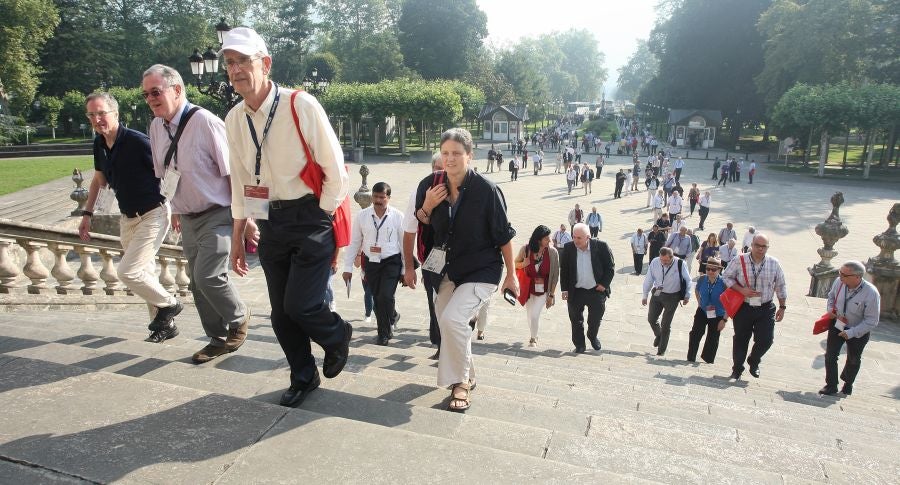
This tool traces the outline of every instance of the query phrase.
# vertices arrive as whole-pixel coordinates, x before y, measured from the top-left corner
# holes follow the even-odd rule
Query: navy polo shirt
[[[482,283],[499,284],[502,275],[503,263],[500,247],[511,241],[516,233],[507,219],[505,199],[500,189],[491,181],[484,178],[470,169],[460,187],[460,197],[455,208],[456,214],[451,223],[449,201],[445,200],[432,211],[430,223],[434,233],[434,248],[444,245],[448,248],[446,272],[448,278],[458,286],[465,283]],[[416,207],[421,209],[427,189],[432,185],[433,175],[429,175],[420,182],[417,192]],[[434,282],[439,284],[439,279],[435,278]]]
[[[149,139],[146,134],[120,126],[113,146],[108,149],[103,135],[96,135],[93,146],[94,169],[102,172],[110,185],[114,189],[121,213],[125,214],[145,212],[152,209],[165,200],[160,191],[160,180],[155,176]]]

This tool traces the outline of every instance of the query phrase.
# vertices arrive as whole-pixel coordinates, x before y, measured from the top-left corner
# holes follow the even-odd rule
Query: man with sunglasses
[[[825,395],[837,394],[838,377],[845,382],[840,392],[846,395],[852,395],[854,382],[861,365],[861,355],[869,339],[870,332],[878,325],[880,317],[880,295],[876,287],[864,279],[866,268],[861,262],[852,260],[844,263],[839,270],[839,278],[834,283],[828,295],[827,308],[831,311],[834,323],[828,332],[825,357],[826,384],[818,393]],[[847,356],[843,371],[838,375],[838,360],[841,349],[846,342]]]
[[[312,95],[279,86],[268,78],[273,61],[262,38],[252,29],[239,27],[226,32],[220,52],[232,86],[244,99],[226,115],[225,125],[231,159],[232,212],[235,222],[230,258],[232,268],[240,277],[248,273],[243,237],[245,222],[251,217],[258,221],[260,230],[259,259],[266,277],[273,329],[290,365],[290,386],[281,397],[280,404],[296,408],[321,382],[311,348],[312,341],[325,350],[322,371],[326,378],[334,378],[343,370],[348,358],[352,327],[326,303],[326,289],[331,276],[332,263],[337,255],[332,213],[339,207],[348,192],[349,178],[344,166],[342,148],[323,108]],[[311,187],[302,174],[321,174],[321,181]]]
[[[752,241],[750,254],[741,254],[729,264],[722,275],[726,285],[744,295],[744,302],[734,316],[733,357],[732,379],[739,379],[744,369],[745,357],[751,375],[755,378],[759,377],[761,359],[771,346],[774,340],[774,324],[783,320],[786,307],[786,287],[785,276],[778,260],[768,255],[769,241],[767,236],[758,232]],[[754,342],[748,357],[747,353],[751,336]],[[773,300],[776,296],[779,302],[777,310]]]
[[[149,132],[155,175],[163,181],[163,190],[172,207],[171,225],[173,230],[182,234],[182,245],[187,260],[192,292],[201,323],[211,342],[194,354],[191,361],[198,364],[207,362],[239,348],[246,340],[250,314],[248,307],[242,303],[236,289],[228,277],[229,250],[231,246],[233,223],[230,209],[232,197],[230,183],[229,155],[223,122],[212,113],[188,102],[182,78],[176,69],[157,63],[143,72],[142,95],[156,118],[152,121]],[[256,233],[254,225],[251,237]]]
[[[179,332],[173,320],[183,309],[182,304],[163,287],[155,275],[155,257],[169,229],[170,206],[160,191],[160,181],[154,173],[149,138],[144,134],[120,125],[118,115],[118,102],[108,92],[96,92],[86,98],[86,115],[96,135],[93,146],[94,164],[95,170],[78,230],[82,240],[90,241],[91,219],[95,210],[105,212],[109,210],[109,202],[101,202],[105,207],[96,206],[99,194],[108,185],[115,193],[121,214],[120,225],[120,240],[124,251],[117,267],[118,278],[134,293],[147,302],[153,319],[148,327],[151,333],[147,341],[159,343],[177,336]]]

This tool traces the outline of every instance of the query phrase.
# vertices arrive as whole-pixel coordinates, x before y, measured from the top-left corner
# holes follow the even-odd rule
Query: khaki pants
[[[132,218],[122,215],[120,221],[120,239],[124,251],[117,268],[118,278],[136,295],[143,299],[152,307],[161,308],[174,305],[177,300],[162,287],[156,275],[156,256],[169,229],[171,209],[167,202],[144,215]]]
[[[469,322],[489,300],[491,296],[497,289],[497,285],[486,283],[466,283],[458,287],[445,276],[439,287],[435,303],[441,335],[441,348],[438,364],[437,386],[445,387],[458,383],[463,383],[475,379],[474,367],[471,346],[473,332],[469,326]]]

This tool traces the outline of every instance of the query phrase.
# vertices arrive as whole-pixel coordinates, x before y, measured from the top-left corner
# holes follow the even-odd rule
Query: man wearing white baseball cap
[[[321,383],[310,343],[315,341],[325,352],[322,372],[327,379],[337,376],[347,362],[352,327],[325,303],[325,293],[331,274],[331,264],[336,252],[335,234],[332,225],[332,214],[346,197],[349,181],[344,165],[342,150],[323,108],[312,95],[279,86],[268,78],[273,62],[262,38],[252,29],[239,27],[226,32],[220,52],[232,86],[245,99],[228,113],[225,122],[231,157],[234,234],[242,235],[248,216],[257,220],[260,232],[258,256],[267,280],[273,329],[290,365],[292,382],[279,401],[284,406],[296,407]],[[235,235],[232,242],[231,265],[236,274],[243,276],[249,272],[243,240]],[[308,184],[308,173],[318,174],[319,182]]]

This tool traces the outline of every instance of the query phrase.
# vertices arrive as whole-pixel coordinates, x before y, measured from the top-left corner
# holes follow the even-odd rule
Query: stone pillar
[[[75,273],[69,265],[67,259],[68,253],[75,247],[68,245],[53,243],[50,248],[54,255],[54,264],[51,270],[51,274],[57,281],[57,285],[55,288],[58,294],[63,295],[72,293],[75,289],[73,282],[75,277]]]
[[[116,268],[113,261],[115,256],[121,255],[121,251],[112,249],[100,249],[100,254],[103,262],[100,274],[100,278],[105,282],[104,292],[108,295],[114,295],[121,294],[125,291],[122,286],[118,278]]]
[[[95,248],[83,246],[79,246],[75,249],[79,255],[81,264],[76,274],[83,284],[81,290],[84,295],[92,295],[99,294],[98,282],[100,278],[92,262],[92,255],[99,254],[99,250]]]
[[[176,261],[176,269],[175,282],[178,288],[177,294],[183,297],[190,294],[190,278],[187,273],[187,260],[184,258],[178,258]]]
[[[845,202],[841,192],[837,192],[831,197],[832,211],[826,220],[815,227],[816,234],[820,236],[823,241],[823,247],[817,250],[821,261],[808,269],[811,279],[810,288],[807,296],[826,298],[831,287],[838,275],[838,269],[831,266],[831,260],[839,253],[834,248],[834,244],[849,233],[848,229],[842,222],[839,215],[839,206]]]
[[[17,287],[16,282],[21,273],[17,265],[13,260],[11,255],[9,249],[16,241],[9,239],[0,239],[0,294],[9,294]]]
[[[372,198],[371,193],[367,185],[367,178],[370,172],[366,165],[361,165],[359,172],[362,178],[362,183],[359,189],[354,195],[354,199],[362,209],[364,209],[370,206],[372,202]]]
[[[27,253],[27,258],[26,263],[23,269],[23,273],[31,280],[31,284],[26,287],[29,294],[43,294],[50,293],[46,281],[51,272],[44,266],[40,258],[40,250],[47,247],[48,244],[23,240],[18,240],[19,245],[25,249]]]
[[[177,291],[176,284],[176,280],[169,271],[169,265],[172,260],[172,258],[162,256],[158,256],[158,261],[160,265],[160,269],[159,282],[168,293],[173,294]]]
[[[900,273],[900,263],[894,257],[894,253],[900,246],[900,236],[897,231],[897,226],[900,221],[900,203],[895,203],[889,213],[887,218],[889,226],[887,230],[873,238],[874,244],[880,248],[880,254],[868,260],[866,264],[867,272],[867,278],[878,290],[881,296],[881,317],[885,319],[891,319],[895,321],[900,321]]]
[[[77,203],[77,207],[69,214],[72,216],[80,216],[88,198],[88,190],[82,187],[84,178],[80,170],[76,169],[73,170],[72,179],[76,186],[70,195],[70,198]]]

